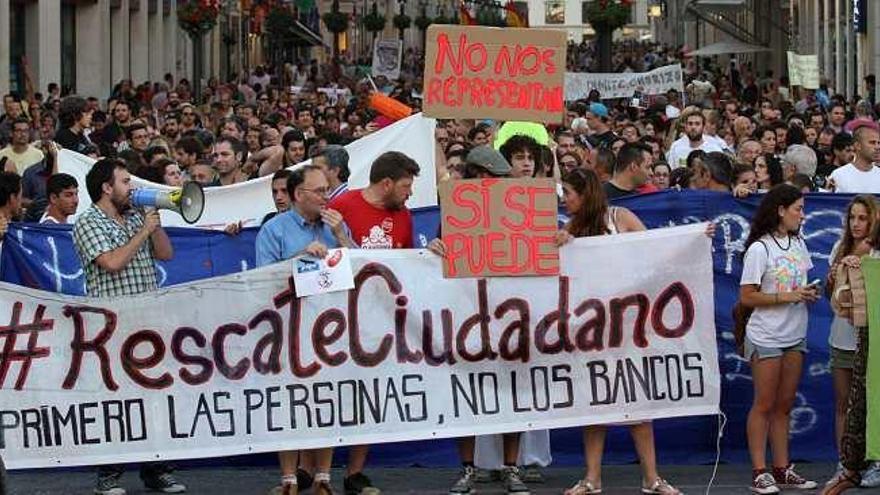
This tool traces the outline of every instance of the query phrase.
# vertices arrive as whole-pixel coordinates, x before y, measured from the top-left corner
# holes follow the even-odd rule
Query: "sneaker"
[[[814,481],[805,479],[794,470],[794,464],[790,464],[787,468],[774,468],[773,476],[776,481],[778,488],[783,489],[799,489],[808,490],[817,488],[818,484]]]
[[[875,488],[880,487],[880,462],[874,462],[861,474],[862,480],[860,486],[864,488]]]
[[[150,490],[162,493],[182,493],[186,492],[186,486],[176,481],[176,480],[171,473],[163,473],[153,476],[148,476],[143,478],[144,486]]]
[[[780,490],[773,475],[768,472],[762,472],[755,477],[750,488],[752,492],[761,495],[768,495],[780,493]]]
[[[544,483],[545,479],[540,466],[534,464],[532,465],[528,465],[521,468],[521,476],[523,481],[527,483]]]
[[[98,476],[95,487],[94,492],[95,495],[126,495],[126,490],[119,485],[120,474],[110,474],[110,475]]]
[[[837,480],[845,470],[841,462],[838,462],[834,473],[832,477],[826,482],[826,486],[830,485],[835,482],[836,478]]]
[[[681,495],[680,491],[672,485],[662,478],[658,477],[651,485],[647,487],[643,485],[641,489],[641,493],[647,495]]]
[[[377,488],[373,487],[371,480],[367,476],[360,472],[351,475],[344,478],[344,487],[346,495],[378,495],[382,492]]]
[[[474,493],[474,485],[477,471],[473,466],[467,465],[469,466],[463,466],[460,477],[450,489],[449,492],[450,495],[469,495]]]
[[[507,494],[509,495],[513,494],[518,495],[530,495],[530,491],[521,478],[519,470],[516,466],[504,466],[502,473],[502,478]]]
[[[501,480],[501,470],[489,469],[475,468],[473,479],[475,483],[485,483],[496,482]]]

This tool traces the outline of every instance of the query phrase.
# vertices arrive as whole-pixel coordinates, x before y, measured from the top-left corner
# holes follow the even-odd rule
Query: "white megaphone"
[[[205,204],[205,198],[202,186],[198,182],[191,181],[185,183],[182,188],[171,191],[165,191],[156,189],[140,188],[132,190],[130,198],[133,207],[151,207],[171,210],[180,214],[186,223],[193,224],[199,220],[204,210]]]

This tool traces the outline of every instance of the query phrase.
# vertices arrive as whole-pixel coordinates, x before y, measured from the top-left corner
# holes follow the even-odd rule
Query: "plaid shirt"
[[[110,217],[96,205],[92,204],[87,211],[77,219],[73,229],[74,243],[86,275],[86,294],[95,297],[112,297],[137,294],[157,289],[157,279],[152,250],[152,245],[149,240],[141,245],[135,256],[123,270],[115,273],[108,272],[99,266],[95,260],[100,255],[114,250],[127,244],[144,225],[144,214],[137,210],[131,210],[123,215],[125,223],[121,224]]]

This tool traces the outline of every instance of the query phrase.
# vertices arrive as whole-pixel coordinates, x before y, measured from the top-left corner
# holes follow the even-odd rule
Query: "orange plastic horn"
[[[377,92],[372,92],[369,98],[369,107],[384,116],[394,121],[398,121],[411,115],[413,111],[412,108],[393,98]]]

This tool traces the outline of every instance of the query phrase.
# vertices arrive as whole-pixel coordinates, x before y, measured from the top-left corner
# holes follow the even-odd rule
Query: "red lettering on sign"
[[[469,192],[479,192],[479,188],[476,184],[470,183],[465,183],[456,187],[452,193],[452,201],[458,206],[469,210],[472,214],[471,218],[465,219],[450,215],[446,215],[446,221],[455,227],[461,229],[468,229],[473,228],[480,224],[482,220],[485,226],[484,212],[486,208],[481,208],[480,204],[472,199],[465,197],[465,194]]]
[[[454,50],[447,34],[442,32],[437,38],[437,58],[434,68],[434,72],[438,74],[443,74],[447,59],[455,76],[462,76],[465,63],[469,71],[478,72],[485,68],[488,62],[488,53],[484,44],[480,43],[469,44],[467,35],[463,33],[459,36],[458,49]]]

